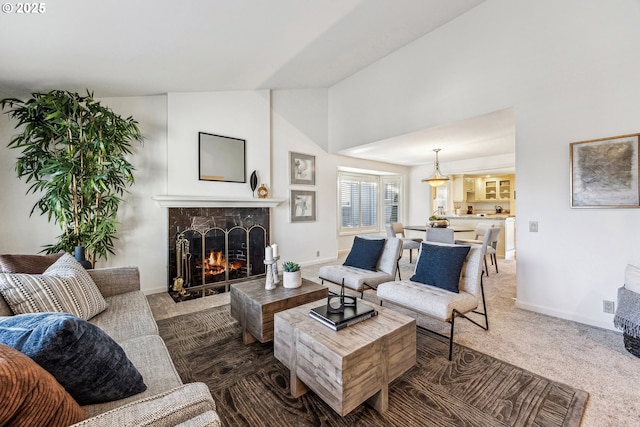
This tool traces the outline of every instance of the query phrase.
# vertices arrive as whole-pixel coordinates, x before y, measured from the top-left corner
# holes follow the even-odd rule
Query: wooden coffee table
[[[307,392],[307,388],[313,391],[341,416],[346,415],[365,401],[381,413],[388,408],[388,384],[416,364],[416,326],[415,319],[383,307],[375,306],[379,315],[338,331],[334,331],[309,316],[309,310],[322,304],[327,300],[321,300],[277,313],[275,317],[274,356],[290,370],[290,386],[292,395],[297,398]]]
[[[301,287],[289,289],[283,287],[281,283],[273,290],[264,290],[265,278],[235,284],[230,285],[231,315],[239,321],[243,328],[243,343],[248,344],[257,340],[263,343],[273,340],[274,334],[274,313],[304,304],[308,302],[328,297],[328,288],[303,278]]]

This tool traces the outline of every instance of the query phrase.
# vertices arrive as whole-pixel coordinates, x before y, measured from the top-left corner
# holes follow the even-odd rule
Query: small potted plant
[[[300,268],[300,265],[296,263],[291,261],[283,262],[283,286],[286,288],[299,288],[302,284],[302,280]]]

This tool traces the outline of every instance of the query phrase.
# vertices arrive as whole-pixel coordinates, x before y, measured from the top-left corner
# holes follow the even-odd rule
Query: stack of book
[[[368,305],[357,301],[355,307],[348,306],[344,308],[344,312],[340,313],[328,313],[326,304],[312,309],[309,313],[310,317],[315,319],[334,330],[339,330],[377,315],[377,311]]]

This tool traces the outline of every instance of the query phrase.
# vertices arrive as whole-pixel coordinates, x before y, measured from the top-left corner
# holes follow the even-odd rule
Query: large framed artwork
[[[315,156],[292,152],[290,152],[290,184],[315,185]]]
[[[639,141],[640,133],[627,135],[570,143],[571,183],[571,208],[640,208],[639,173]]]
[[[290,210],[291,222],[308,222],[316,220],[316,191],[294,190],[290,190]]]

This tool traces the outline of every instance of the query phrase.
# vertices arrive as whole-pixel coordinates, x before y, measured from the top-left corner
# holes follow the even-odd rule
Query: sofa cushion
[[[0,344],[0,425],[27,426],[67,426],[85,419],[84,411],[56,380],[53,376],[28,357],[11,347]]]
[[[87,320],[106,309],[107,305],[105,300],[86,270],[70,255],[65,253],[42,274],[33,275],[16,273],[0,273],[0,292],[10,307],[14,314],[19,314],[45,312],[65,312]]]
[[[46,255],[11,254],[0,254],[0,272],[7,273],[41,274],[64,254],[64,251],[56,254]]]
[[[15,348],[28,356],[54,376],[58,381],[74,398],[80,404],[96,403],[124,398],[144,391],[146,387],[140,374],[119,345],[100,329],[86,321],[65,313],[37,313],[12,316],[0,319],[0,342]]]
[[[355,236],[352,248],[343,265],[359,268],[371,271],[376,271],[378,262],[383,251],[386,240],[384,239],[365,239]]]
[[[90,319],[89,322],[97,326],[105,332],[119,344],[128,339],[141,336],[158,334],[158,328],[154,318],[147,299],[143,292],[138,291],[116,295],[105,298],[108,304],[108,308],[103,312]]]
[[[448,291],[458,293],[458,289],[461,270],[471,246],[450,246],[422,243],[421,248],[414,275],[409,279],[412,281],[434,286]]]

